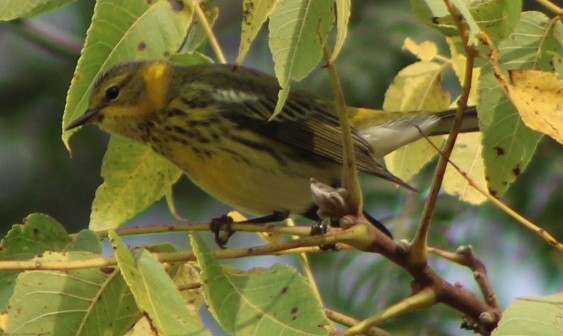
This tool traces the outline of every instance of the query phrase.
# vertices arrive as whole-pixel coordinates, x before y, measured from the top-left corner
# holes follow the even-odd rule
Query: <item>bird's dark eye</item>
[[[116,99],[119,95],[120,91],[120,87],[116,85],[115,85],[108,88],[105,93],[105,96],[108,100],[112,101]]]

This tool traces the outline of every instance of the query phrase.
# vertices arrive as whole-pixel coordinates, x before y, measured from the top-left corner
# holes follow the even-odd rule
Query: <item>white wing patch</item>
[[[261,98],[251,93],[249,93],[232,89],[219,89],[213,93],[213,98],[218,101],[229,103],[239,103],[251,101],[257,101]]]

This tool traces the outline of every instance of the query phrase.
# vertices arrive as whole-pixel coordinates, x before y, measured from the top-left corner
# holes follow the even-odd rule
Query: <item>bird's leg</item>
[[[327,233],[330,227],[334,225],[333,221],[327,218],[319,220],[316,223],[311,226],[311,236],[319,235],[323,235]],[[322,250],[328,251],[332,250],[333,251],[337,251],[338,249],[336,245],[337,244],[324,244],[326,245],[321,245],[318,247]]]
[[[223,215],[220,217],[214,218],[211,220],[210,227],[211,230],[214,234],[215,241],[220,248],[224,249],[226,244],[228,240],[234,233],[233,229],[232,231],[233,218],[227,215]],[[221,236],[221,231],[224,226],[224,236]]]
[[[257,224],[265,224],[282,221],[289,217],[289,211],[283,212],[278,211],[274,211],[272,214],[260,217],[248,219],[243,221],[234,222],[231,216],[226,215],[216,218],[212,219],[210,224],[211,230],[214,234],[215,240],[219,247],[224,248],[230,237],[234,234],[234,230],[232,228],[232,223]],[[221,234],[222,228],[225,234],[222,238]]]
[[[340,226],[340,220],[347,215],[352,215],[356,217],[361,216],[362,214],[355,214],[351,213],[348,204],[348,191],[345,189],[327,185],[321,182],[311,179],[311,191],[314,202],[318,209],[316,212],[319,218],[330,218],[332,226]],[[363,210],[363,216],[369,222],[384,234],[392,239],[392,235],[388,229],[380,222],[365,212]]]

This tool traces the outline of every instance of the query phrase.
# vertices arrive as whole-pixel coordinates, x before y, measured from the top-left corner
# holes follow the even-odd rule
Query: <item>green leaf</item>
[[[270,16],[269,29],[269,45],[273,56],[275,73],[281,88],[275,108],[271,119],[281,112],[290,91],[290,80],[300,80],[307,76],[318,64],[323,54],[323,48],[334,21],[333,5],[332,1],[296,0],[279,0]]]
[[[459,12],[462,17],[462,21],[468,28],[468,44],[474,46],[478,44],[478,36],[481,32],[480,26],[477,23],[477,19],[473,17],[473,13],[469,11],[469,6],[465,0],[451,0],[453,4]]]
[[[450,103],[450,94],[443,86],[441,79],[444,68],[439,64],[428,61],[421,61],[407,66],[399,72],[386,92],[383,109],[387,111],[398,111],[388,113],[399,113],[403,111],[438,111],[447,108]],[[437,154],[435,149],[430,145],[426,139],[421,139],[396,150],[385,157],[386,167],[394,174],[402,179],[407,180],[419,171]],[[443,144],[443,137],[430,137],[438,148]]]
[[[182,48],[182,52],[192,52],[196,51],[200,52],[204,52],[206,47],[207,35],[206,31],[203,27],[199,20],[194,20],[184,46]],[[210,27],[213,27],[218,17],[219,13],[219,7],[213,7],[206,10],[204,14]],[[208,2],[204,5],[208,6],[211,2]]]
[[[212,59],[206,55],[202,54],[198,52],[184,52],[180,53],[171,55],[170,60],[171,61],[185,65],[210,64],[214,62]]]
[[[547,51],[547,52],[552,58],[552,62],[551,62],[554,66],[556,72],[559,74],[560,78],[563,78],[563,56],[556,53],[557,52],[551,51]]]
[[[62,125],[63,129],[62,140],[69,147],[68,141],[74,130],[64,132],[65,127],[73,120],[84,113],[87,107],[87,102],[95,77],[102,71],[118,61],[131,60],[143,58],[164,58],[177,51],[183,42],[192,17],[192,1],[184,0],[159,0],[155,1],[133,0],[124,0],[117,2],[113,0],[98,0],[96,4],[91,24],[87,34],[84,48],[68,92]]]
[[[177,219],[182,221],[187,219],[181,215],[176,206],[176,203],[174,199],[174,195],[172,185],[170,185],[167,190],[164,196],[165,198],[166,204],[170,213]]]
[[[71,240],[68,236],[67,232],[62,224],[45,214],[37,213],[29,215],[25,218],[23,224],[17,224],[13,226],[2,241],[2,249],[0,249],[0,259],[27,259],[32,257],[47,250],[62,250]]]
[[[518,21],[522,6],[522,0],[491,0],[477,1],[453,0],[454,5],[458,8],[462,16],[463,20],[469,28],[470,43],[475,44],[477,35],[483,30],[486,33],[494,40],[504,39],[511,33]],[[435,28],[446,35],[451,36],[457,36],[459,33],[455,24],[444,2],[445,1],[421,0],[411,0],[413,11],[417,17],[426,24]]]
[[[60,336],[71,335],[120,335],[131,328],[136,321],[142,316],[120,274],[116,269],[106,268],[102,270],[94,269],[59,271],[30,271],[21,273],[17,280],[14,292],[9,304],[7,326],[4,335],[56,335]],[[40,263],[46,261],[66,261],[88,259],[99,255],[86,252],[70,252],[60,253],[46,252],[43,256],[33,259]]]
[[[278,0],[243,0],[243,14],[241,36],[238,55],[235,61],[235,64],[242,64],[247,53],[252,43],[256,37],[260,29],[273,10]]]
[[[563,294],[559,293],[551,296],[543,297],[526,297],[516,299],[507,309],[504,313],[497,327],[492,334],[493,336],[516,335],[529,335],[558,336],[562,334],[563,328],[563,319],[560,318],[563,314]]]
[[[334,329],[324,314],[323,309],[306,280],[291,267],[284,265],[275,265],[269,269],[255,268],[248,271],[242,271],[231,268],[223,267],[214,259],[209,249],[195,233],[191,231],[190,236],[192,245],[202,272],[201,274],[205,299],[211,311],[217,320],[229,334],[238,335],[328,335]]]
[[[485,173],[488,183],[489,192],[497,197],[501,197],[511,184],[525,169],[529,163],[542,136],[526,127],[524,125],[518,113],[505,94],[491,69],[490,65],[486,64],[482,69],[482,75],[479,85],[479,93],[478,108],[481,132],[483,132],[483,157],[485,161]],[[524,12],[510,39],[502,42],[498,45],[503,72],[512,69],[532,69],[550,71],[554,71],[552,53],[563,54],[563,27],[559,21],[550,30],[546,30],[549,20],[544,14],[536,12]]]
[[[85,229],[86,230],[81,230],[65,248],[66,251],[88,251],[94,253],[101,254],[102,250],[100,241],[100,237],[93,231]]]
[[[25,218],[24,223],[14,225],[0,244],[0,260],[26,260],[31,258],[46,251],[62,251],[71,241],[64,227],[55,220],[48,216],[43,214],[32,214]],[[15,280],[20,272],[14,271],[10,272],[0,272],[0,311],[5,311],[8,305],[8,301],[12,295],[15,283]]]
[[[0,21],[7,21],[25,17],[29,17],[44,13],[60,7],[74,0],[2,0],[0,4]]]
[[[332,1],[298,0],[279,0],[274,10],[270,16],[269,29],[269,44],[275,65],[274,69],[280,85],[284,89],[288,87],[291,80],[300,80],[307,76],[318,64],[323,53],[322,49],[333,24],[334,18]],[[273,118],[280,111],[284,101],[278,101]]]
[[[281,89],[278,93],[278,97],[274,111],[269,119],[269,121],[273,120],[282,110],[285,103],[289,95],[291,88],[288,84],[287,86]]]
[[[332,63],[336,58],[340,52],[345,42],[348,30],[348,25],[351,13],[351,0],[336,0],[336,15],[337,29],[335,45],[328,63]]]
[[[182,172],[178,168],[167,160],[154,152],[150,147],[119,137],[112,137],[103,160],[101,175],[104,179],[104,183],[98,187],[92,206],[90,229],[95,230],[103,230],[117,227],[164,196],[171,185],[177,181]]]
[[[209,335],[205,328],[195,313],[187,308],[181,295],[176,286],[162,265],[147,251],[142,249],[134,256],[115,232],[110,231],[109,236],[115,251],[115,255],[121,272],[141,310],[147,314],[153,327],[162,335]]]
[[[488,34],[493,40],[502,40],[510,35],[518,23],[522,9],[522,0],[488,0],[477,2],[470,8],[471,13],[482,30]]]

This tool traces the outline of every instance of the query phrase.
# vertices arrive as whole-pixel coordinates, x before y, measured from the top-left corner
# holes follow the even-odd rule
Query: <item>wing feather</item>
[[[220,67],[214,66],[196,76],[197,80],[215,84],[214,102],[222,115],[241,127],[249,129],[285,144],[301,149],[308,156],[320,156],[338,163],[343,164],[342,134],[337,116],[334,113],[334,107],[332,103],[308,92],[292,88],[282,112],[272,120],[268,121],[276,105],[279,88],[277,81],[274,77],[242,67],[236,70],[234,79],[232,73],[232,68],[228,66]],[[373,150],[366,140],[353,129],[352,136],[356,152],[356,163],[358,168],[365,172],[376,175],[413,190],[413,188],[387,171],[381,163],[375,158]]]

